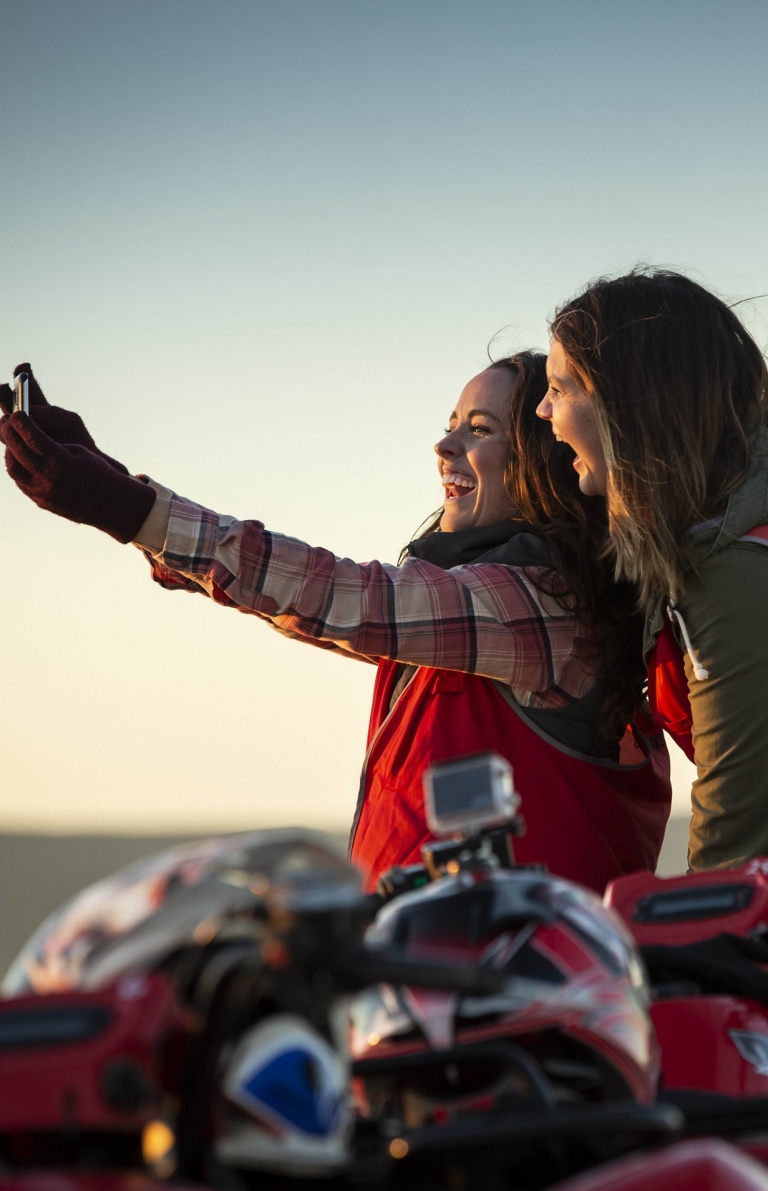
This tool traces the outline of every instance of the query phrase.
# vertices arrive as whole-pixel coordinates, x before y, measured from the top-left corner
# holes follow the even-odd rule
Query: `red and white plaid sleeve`
[[[173,496],[165,543],[161,551],[148,551],[155,580],[163,586],[200,590],[215,600],[266,619],[283,634],[369,661],[384,657],[412,664],[480,674],[507,683],[523,707],[561,706],[576,700],[593,687],[603,653],[601,642],[570,613],[538,591],[524,570],[490,562],[445,569],[411,557],[401,566],[373,562],[361,564],[286,536],[267,531],[259,521],[238,521]]]

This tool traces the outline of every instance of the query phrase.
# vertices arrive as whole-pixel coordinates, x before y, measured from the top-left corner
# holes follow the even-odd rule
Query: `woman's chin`
[[[606,496],[606,484],[599,475],[598,477],[592,472],[586,469],[579,473],[579,487],[582,494],[586,496],[593,497]]]
[[[473,527],[477,521],[477,516],[475,508],[465,509],[453,507],[453,501],[444,505],[440,526],[442,532],[454,532]]]

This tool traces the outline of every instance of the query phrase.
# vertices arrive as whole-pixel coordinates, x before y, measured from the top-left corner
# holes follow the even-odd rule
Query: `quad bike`
[[[84,892],[45,923],[10,969],[0,1003],[0,1191],[127,1191],[168,1182],[233,1191],[312,1186],[380,1191],[414,1187],[447,1191],[544,1188],[584,1171],[572,1191],[645,1188],[719,1191],[719,1187],[768,1190],[768,1173],[729,1145],[701,1140],[658,1150],[685,1130],[681,1106],[655,1098],[660,1054],[647,1012],[648,989],[629,930],[593,894],[535,868],[514,868],[510,837],[521,827],[510,781],[498,759],[485,757],[432,774],[429,796],[435,834],[450,836],[425,848],[425,864],[385,875],[378,895],[360,895],[358,874],[314,832],[265,832],[205,841],[139,863]]]

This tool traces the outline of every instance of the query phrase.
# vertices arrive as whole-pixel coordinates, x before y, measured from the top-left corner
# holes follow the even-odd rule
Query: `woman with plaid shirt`
[[[369,743],[352,837],[352,855],[372,885],[386,867],[414,862],[427,833],[420,780],[430,763],[493,748],[511,761],[529,832],[515,848],[521,861],[545,861],[554,871],[601,890],[609,879],[634,868],[655,866],[671,801],[666,754],[658,732],[624,731],[641,701],[642,666],[630,592],[612,584],[596,553],[604,528],[600,506],[580,497],[569,451],[534,414],[546,388],[544,356],[527,351],[492,365],[467,384],[436,447],[445,503],[426,533],[408,546],[400,565],[357,563],[268,530],[260,523],[219,515],[144,477],[132,478],[124,467],[100,452],[77,415],[48,405],[33,377],[31,414],[15,413],[0,424],[8,471],[18,486],[40,506],[138,545],[150,560],[153,578],[164,587],[193,591],[256,616],[287,636],[378,665]],[[10,389],[0,389],[0,404],[9,409]]]

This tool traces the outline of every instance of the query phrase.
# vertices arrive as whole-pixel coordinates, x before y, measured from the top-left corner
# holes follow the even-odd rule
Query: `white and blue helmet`
[[[352,1125],[346,1066],[327,1041],[302,1018],[287,1014],[275,1014],[243,1034],[226,1065],[221,1086],[225,1101],[224,1117],[215,1146],[218,1159],[228,1166],[271,1170],[282,1174],[324,1177],[341,1169],[348,1160],[348,1143]],[[240,1111],[225,1111],[227,1100]]]

